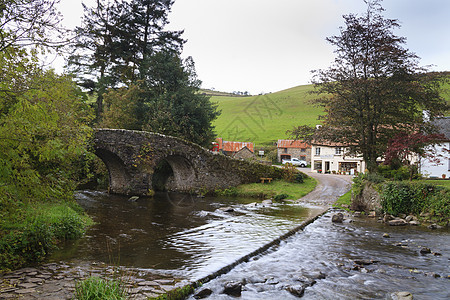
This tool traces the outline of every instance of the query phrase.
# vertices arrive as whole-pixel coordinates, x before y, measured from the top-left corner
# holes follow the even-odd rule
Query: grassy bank
[[[79,238],[84,232],[86,227],[92,223],[91,219],[83,213],[82,209],[75,202],[66,202],[62,203],[34,203],[24,204],[19,208],[12,211],[0,222],[0,272],[18,268],[41,261],[62,241]]]
[[[259,198],[273,198],[278,195],[285,194],[287,199],[296,200],[306,195],[313,190],[317,184],[317,182],[313,177],[309,177],[305,179],[303,183],[296,183],[288,182],[284,180],[276,180],[269,183],[258,183],[244,184],[237,187],[224,190],[216,191],[217,195],[230,196],[252,197]]]

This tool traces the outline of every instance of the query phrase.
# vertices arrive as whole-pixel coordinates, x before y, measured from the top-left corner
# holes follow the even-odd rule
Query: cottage
[[[330,173],[354,175],[365,171],[365,162],[361,156],[353,156],[346,154],[346,148],[343,144],[328,142],[319,143],[313,142],[311,152],[311,171],[321,173]]]
[[[241,142],[225,141],[224,142],[222,138],[217,138],[216,141],[217,145],[216,149],[226,155],[239,158],[249,158],[253,156],[254,156],[254,147],[253,143],[249,142]]]
[[[309,164],[311,163],[311,146],[306,143],[302,141],[296,140],[283,140],[279,139],[277,143],[277,159],[280,163],[283,159],[298,158],[304,160]]]
[[[420,172],[423,176],[430,177],[439,177],[450,178],[450,117],[443,117],[435,119],[432,123],[437,127],[439,133],[444,135],[445,139],[440,144],[429,146],[434,148],[439,159],[439,163],[434,162],[427,158],[420,158]]]

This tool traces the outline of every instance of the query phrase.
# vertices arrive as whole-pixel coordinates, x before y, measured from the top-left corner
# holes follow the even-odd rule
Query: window
[[[320,155],[321,150],[320,147],[316,147],[315,150],[315,154],[316,156]]]
[[[335,150],[335,154],[338,155],[342,155],[342,151],[343,153],[342,147],[336,147]]]
[[[306,152],[306,148],[301,148],[301,152]]]
[[[288,148],[284,148],[283,151],[283,153],[287,153],[288,152]]]

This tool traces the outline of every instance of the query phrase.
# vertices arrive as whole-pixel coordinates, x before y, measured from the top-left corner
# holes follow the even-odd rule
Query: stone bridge
[[[198,145],[174,137],[148,132],[117,129],[96,129],[94,133],[94,146],[96,155],[104,162],[109,172],[109,192],[128,195],[151,195],[155,189],[174,191],[199,193],[236,186],[243,183],[258,182],[263,177],[281,178],[282,170],[274,167],[230,158],[221,154],[214,154]]]

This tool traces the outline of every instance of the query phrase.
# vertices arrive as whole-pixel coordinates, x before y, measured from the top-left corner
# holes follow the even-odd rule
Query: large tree
[[[217,109],[217,105],[210,102],[208,97],[199,92],[201,81],[197,79],[193,61],[190,57],[184,60],[179,57],[175,52],[168,50],[157,52],[146,59],[148,67],[142,75],[142,79],[134,84],[117,90],[111,90],[105,94],[105,111],[100,126],[115,128],[121,128],[151,131],[179,137],[204,146],[209,146],[214,139],[212,122],[220,113]]]
[[[168,22],[167,17],[174,1],[138,0],[97,0],[96,6],[91,8],[84,5],[85,12],[82,25],[76,29],[77,41],[74,45],[73,52],[68,61],[72,71],[77,75],[82,86],[97,94],[97,115],[101,116],[103,108],[103,94],[110,88],[115,88],[134,83],[143,77],[146,71],[148,58],[156,52],[169,49],[177,53],[181,51],[184,41],[181,37],[182,31],[169,31],[164,29]]]
[[[0,3],[0,53],[12,46],[34,46],[57,47],[64,45],[68,40],[63,38],[65,30],[60,25],[60,15],[55,7],[59,0],[2,0]]]
[[[446,101],[439,96],[439,89],[444,76],[438,73],[428,73],[418,65],[418,57],[404,47],[407,39],[395,35],[393,30],[399,27],[398,21],[384,18],[382,14],[383,10],[379,0],[368,0],[366,13],[362,15],[349,14],[344,16],[345,26],[340,28],[340,34],[326,39],[335,47],[336,59],[328,69],[315,71],[314,82],[318,96],[316,103],[324,108],[325,114],[322,118],[323,126],[312,135],[312,130],[301,127],[294,129],[291,133],[298,138],[307,137],[346,144],[351,153],[362,155],[369,171],[375,171],[377,158],[383,156],[390,140],[400,134],[408,135],[418,131],[431,132],[432,128],[423,115],[424,110],[428,112],[428,117],[432,119],[447,109]]]

